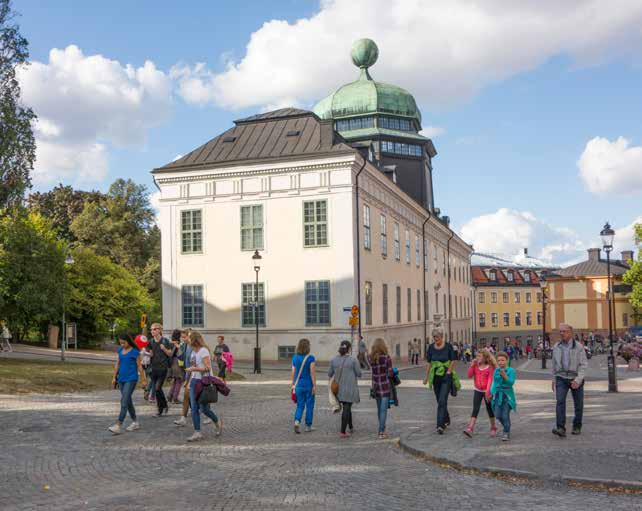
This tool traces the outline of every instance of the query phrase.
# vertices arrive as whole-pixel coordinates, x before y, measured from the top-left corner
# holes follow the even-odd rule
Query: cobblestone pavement
[[[234,384],[231,396],[214,406],[226,424],[222,438],[214,438],[211,426],[204,426],[207,440],[193,445],[185,442],[192,428],[177,428],[171,423],[177,407],[168,418],[151,418],[152,408],[142,401],[139,390],[134,397],[143,427],[140,431],[113,437],[107,430],[118,410],[118,393],[110,391],[87,394],[47,396],[0,396],[1,435],[0,440],[0,510],[174,510],[179,508],[240,510],[294,509],[471,510],[491,506],[495,509],[539,511],[563,508],[571,510],[639,510],[642,502],[639,496],[600,493],[551,484],[517,484],[461,473],[426,463],[402,452],[394,442],[375,441],[376,425],[374,402],[366,398],[368,388],[361,388],[364,401],[354,409],[356,434],[346,441],[337,437],[339,419],[327,408],[326,387],[320,387],[314,433],[295,435],[291,428],[292,406],[287,385]],[[423,389],[410,387],[400,390],[401,407],[392,410],[389,424],[392,435],[418,428],[432,428],[433,397]]]

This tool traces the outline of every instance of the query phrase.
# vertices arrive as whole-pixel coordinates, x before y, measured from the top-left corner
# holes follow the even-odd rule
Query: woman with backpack
[[[196,386],[201,383],[201,380],[204,375],[212,374],[212,360],[210,352],[206,346],[202,335],[196,331],[192,331],[189,338],[192,349],[190,365],[185,371],[190,374],[190,381],[189,394],[194,430],[194,434],[186,440],[189,442],[194,442],[202,439],[200,414],[202,413],[213,421],[215,429],[215,435],[220,436],[222,432],[222,420],[214,413],[209,404],[199,404],[196,393]]]
[[[313,421],[315,401],[316,387],[315,357],[310,354],[310,341],[304,338],[299,341],[296,349],[296,353],[293,357],[292,362],[292,389],[293,397],[297,406],[294,417],[294,430],[298,435],[301,431],[301,421],[305,409],[305,432],[309,432],[313,431],[312,425]]]
[[[386,422],[391,393],[391,384],[390,379],[394,376],[391,357],[389,356],[387,347],[385,341],[381,338],[377,338],[374,342],[372,347],[369,361],[372,371],[372,378],[371,397],[376,398],[379,425],[378,436],[380,440],[390,438],[386,432]]]
[[[339,354],[331,361],[328,373],[331,388],[342,406],[341,430],[340,435],[341,438],[349,438],[354,431],[352,416],[352,405],[360,402],[358,386],[358,379],[362,374],[360,366],[356,358],[351,356],[352,347],[349,341],[345,340],[341,342],[339,349]],[[349,428],[350,433],[346,432]]]

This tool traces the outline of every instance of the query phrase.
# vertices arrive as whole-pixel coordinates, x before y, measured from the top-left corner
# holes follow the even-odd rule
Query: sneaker
[[[138,421],[134,421],[125,429],[130,432],[136,431],[140,429],[140,425]]]
[[[190,436],[187,440],[187,442],[195,442],[203,439],[203,435],[199,432],[194,432],[192,436]]]
[[[574,426],[572,430],[572,435],[580,435],[581,433],[581,427]]]
[[[384,440],[389,439],[389,435],[387,433],[383,432],[378,434],[378,439],[380,440]]]
[[[492,427],[490,431],[490,436],[492,437],[496,437],[498,431],[496,427]]]
[[[212,421],[209,417],[205,417],[201,422],[203,425],[207,425],[211,423],[212,423]]]
[[[187,422],[185,417],[182,416],[178,419],[173,421],[174,424],[178,426],[185,426]]]
[[[316,431],[314,430],[316,429],[311,426],[306,426],[304,432],[308,433],[311,432]]]
[[[300,434],[301,432],[300,421],[295,421],[294,424],[294,431],[296,434]]]
[[[437,430],[436,430],[438,434],[442,435],[444,432],[444,428],[442,427],[437,427]]]
[[[156,403],[156,398],[154,397],[150,397],[149,400],[149,402],[154,403]]]
[[[214,423],[215,431],[215,436],[217,436],[217,437],[221,435],[223,430],[223,422],[221,418],[219,418],[218,422]]]
[[[553,434],[558,436],[561,438],[567,437],[566,436],[566,431],[565,429],[560,427],[557,427],[552,430],[552,432]]]
[[[510,434],[508,432],[505,432],[502,434],[501,441],[505,442],[510,440]]]
[[[112,433],[112,434],[117,435],[121,434],[123,432],[122,429],[121,425],[117,423],[107,429]]]
[[[472,438],[473,434],[473,429],[469,428],[468,428],[463,431],[463,434],[470,438]]]
[[[350,434],[346,433],[339,433],[339,437],[343,439],[345,439],[350,438]]]

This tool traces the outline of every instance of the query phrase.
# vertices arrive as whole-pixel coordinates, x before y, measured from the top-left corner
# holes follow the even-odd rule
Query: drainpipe
[[[430,219],[433,213],[429,210],[427,210],[428,216],[425,220],[422,225],[422,240],[423,262],[423,283],[424,321],[424,332],[423,347],[425,352],[427,344],[427,307],[428,299],[426,291],[426,276],[427,268],[426,263],[428,256],[428,252],[425,233],[425,228],[426,224]]]
[[[454,231],[450,230],[451,234],[447,242],[448,278],[448,342],[452,343],[452,332],[451,328],[452,316],[452,309],[451,286],[451,276],[450,253],[450,242],[454,235]]]
[[[356,174],[355,179],[356,207],[356,213],[355,217],[356,221],[357,257],[357,301],[359,308],[361,307],[361,279],[360,275],[361,271],[360,266],[360,253],[361,249],[360,234],[360,219],[359,213],[360,209],[359,204],[359,176],[366,166],[366,160],[362,157],[363,164]],[[362,336],[362,324],[361,320],[362,316],[360,309],[358,317],[358,335]],[[372,235],[371,237],[371,243],[372,241]]]
[[[472,257],[474,253],[474,248],[471,246],[473,249],[469,257],[469,287],[472,288],[472,298],[471,296],[472,304],[471,310],[472,314],[472,331],[473,337],[471,341],[471,345],[474,346],[476,345],[476,338],[477,334],[476,327],[477,318],[476,309],[476,296],[472,273]]]

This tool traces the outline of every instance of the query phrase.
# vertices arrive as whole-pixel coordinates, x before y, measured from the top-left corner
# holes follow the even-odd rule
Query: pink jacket
[[[493,369],[489,364],[485,369],[481,369],[477,364],[471,364],[468,369],[467,372],[468,377],[474,379],[474,389],[487,394],[490,392],[493,376]]]

